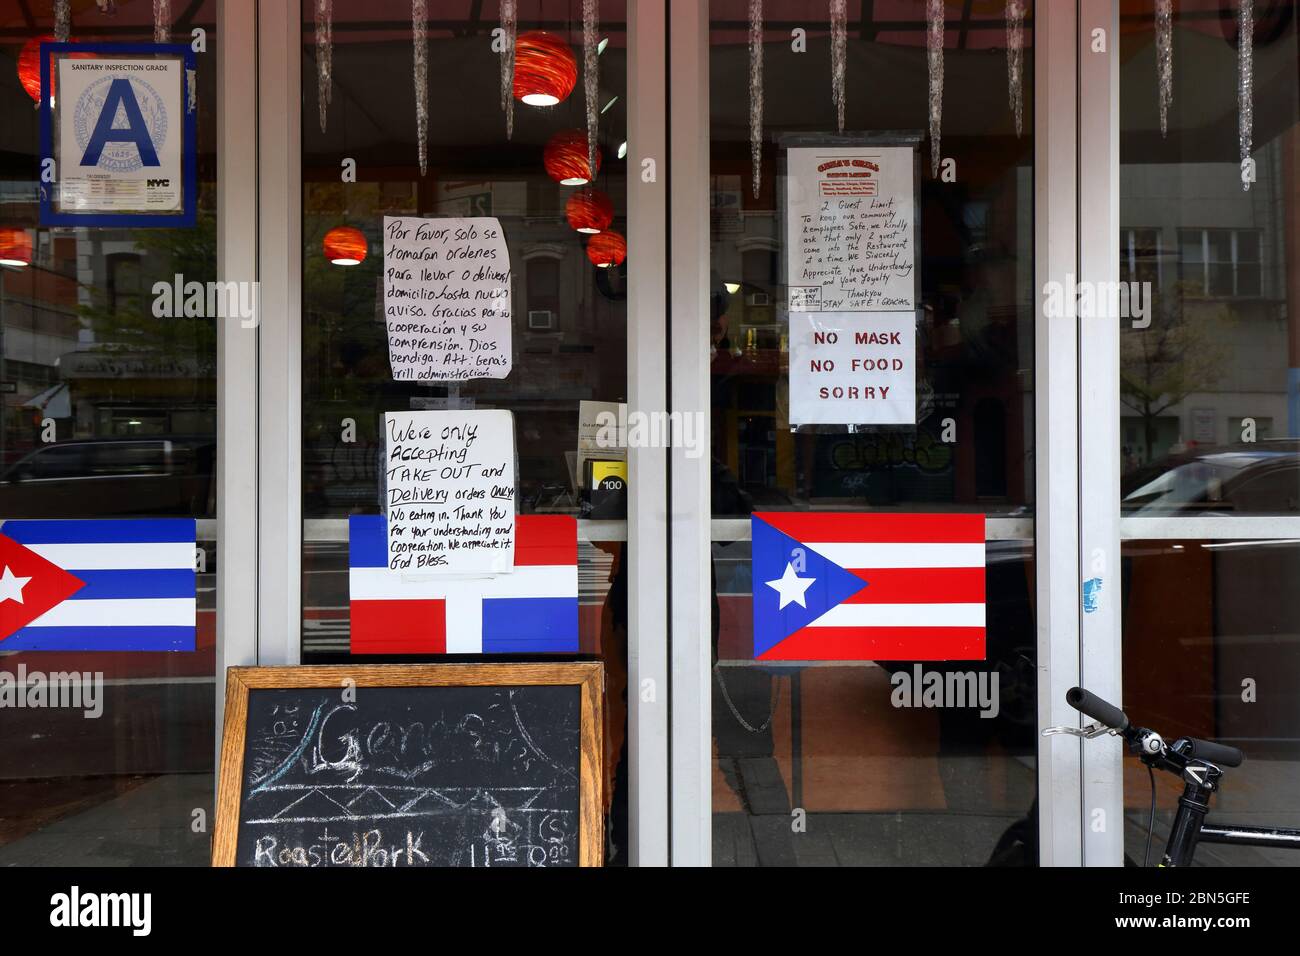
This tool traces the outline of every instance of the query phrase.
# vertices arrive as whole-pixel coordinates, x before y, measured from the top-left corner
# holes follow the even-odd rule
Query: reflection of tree
[[[1145,450],[1144,461],[1150,461],[1155,443],[1159,417],[1191,393],[1209,388],[1218,380],[1229,353],[1228,338],[1233,319],[1227,307],[1203,303],[1204,308],[1185,309],[1187,286],[1178,282],[1169,298],[1170,305],[1157,308],[1147,329],[1124,328],[1121,334],[1121,401],[1136,412],[1142,421]]]
[[[80,308],[81,317],[93,331],[96,344],[102,350],[142,353],[162,359],[193,363],[195,377],[210,377],[216,374],[216,320],[205,316],[153,316],[153,284],[164,281],[171,288],[178,273],[183,283],[196,282],[205,284],[217,278],[216,220],[214,212],[199,209],[193,229],[159,228],[134,231],[130,237],[140,258],[139,286],[129,292],[119,289],[111,300],[107,293],[107,282],[81,286],[90,294],[91,303]],[[185,301],[173,304],[173,312]]]

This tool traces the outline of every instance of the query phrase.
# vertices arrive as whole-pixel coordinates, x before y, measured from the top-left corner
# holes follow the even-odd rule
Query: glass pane
[[[501,102],[500,62],[491,35],[500,24],[498,5],[429,0],[427,57],[429,109],[427,172],[420,169],[410,23],[364,0],[333,0],[332,95],[321,119],[314,3],[301,4],[303,59],[303,396],[303,662],[340,662],[362,653],[360,616],[352,611],[349,576],[349,516],[376,515],[384,510],[384,412],[446,409],[511,410],[518,466],[516,506],[519,514],[578,518],[579,656],[604,661],[607,668],[606,801],[611,820],[610,863],[626,863],[626,681],[627,603],[625,497],[601,491],[579,457],[582,403],[627,401],[627,266],[622,253],[601,253],[626,232],[626,4],[621,0],[600,2],[599,169],[590,187],[558,182],[546,148],[558,134],[575,131],[586,167],[584,89],[578,72],[583,50],[580,5],[521,5],[517,46],[543,31],[551,37],[552,63],[570,68],[562,102],[546,107],[514,102],[512,135]],[[511,327],[513,369],[506,378],[449,382],[395,381],[390,361],[383,300],[384,216],[432,218],[492,217],[499,220],[509,254],[513,308]],[[363,235],[359,264],[340,264],[328,249],[343,227]],[[480,655],[441,653],[428,643],[408,653],[371,655],[367,660],[482,660]],[[340,182],[342,158],[356,159],[356,182]],[[449,614],[448,633],[468,631],[469,620]],[[586,456],[587,465],[618,457],[614,450]],[[530,659],[507,652],[490,660]]]
[[[845,137],[840,138],[831,90],[832,32],[797,4],[767,4],[763,52],[763,123],[756,195],[750,149],[748,5],[740,0],[712,0],[710,53],[711,93],[713,548],[715,583],[713,697],[713,843],[715,864],[1036,865],[1033,416],[1032,106],[1025,83],[1019,133],[1007,96],[1007,31],[1002,12],[948,2],[942,154],[957,161],[957,183],[932,177],[926,139],[926,27],[912,4],[847,4]],[[895,239],[900,222],[911,223],[915,240],[915,305],[888,312],[844,313],[862,353],[835,352],[831,361],[878,359],[888,345],[915,359],[896,385],[916,390],[897,425],[863,413],[834,424],[796,427],[820,392],[793,340],[827,314],[809,306],[808,286],[788,282],[793,260],[846,277]],[[784,661],[758,646],[758,631],[783,621],[775,594],[781,571],[755,581],[766,561],[768,527],[808,528],[798,543],[820,572],[787,561],[789,579],[825,576],[861,593],[792,636],[814,660]],[[888,566],[860,518],[899,518],[897,545],[941,548],[938,570]],[[978,607],[985,641],[981,649],[935,649],[915,620],[964,614],[956,608]],[[906,609],[907,624],[843,627],[843,653],[808,636],[839,612],[877,621],[884,602]],[[922,529],[969,514],[990,516],[970,553],[924,538]],[[1023,77],[1032,77],[1032,17],[1023,28]],[[841,567],[827,558],[861,546],[868,555]],[[790,233],[793,225],[837,238],[822,245]],[[790,48],[793,28],[807,29],[807,53]],[[999,692],[997,707],[976,704],[981,689]],[[944,690],[926,706],[922,689],[936,681]],[[792,211],[792,195],[826,201]],[[872,380],[860,364],[859,398]],[[969,553],[977,567],[947,567]],[[899,328],[879,332],[882,313]]]
[[[1300,327],[1297,323],[1296,125],[1300,118],[1294,4],[1255,5],[1252,173],[1244,190],[1238,131],[1238,24],[1235,4],[1185,2],[1174,5],[1172,98],[1166,134],[1159,129],[1154,2],[1126,4],[1121,55],[1121,221],[1138,221],[1180,246],[1183,283],[1152,283],[1149,328],[1121,320],[1124,703],[1130,718],[1171,740],[1189,735],[1232,743],[1248,755],[1242,767],[1226,769],[1208,821],[1297,827],[1300,810],[1291,782],[1300,774],[1300,713],[1294,705],[1300,678],[1294,593],[1300,578],[1295,542],[1300,531],[1300,434]],[[1145,844],[1150,791],[1146,770],[1133,757],[1126,760],[1126,851],[1140,862]],[[1195,851],[1198,865],[1291,864],[1291,857],[1273,849],[1202,844]],[[1178,779],[1158,772],[1158,812],[1152,854],[1160,858],[1181,790]],[[1199,298],[1199,230],[1182,227],[1192,217],[1208,223],[1208,298]]]
[[[186,567],[188,547],[164,557],[157,535],[118,549],[85,569],[87,537],[61,546],[29,545],[81,581],[69,598],[15,631],[9,599],[0,638],[0,817],[0,865],[207,865],[211,834],[193,825],[199,810],[212,821],[214,739],[217,321],[213,314],[160,317],[154,283],[172,284],[216,281],[217,2],[174,4],[173,36],[186,43],[196,27],[206,31],[206,51],[197,56],[198,223],[191,228],[41,227],[38,219],[39,85],[25,89],[40,38],[53,39],[52,5],[0,0],[0,21],[8,27],[0,44],[0,143],[0,245],[18,228],[30,244],[27,265],[0,265],[0,539],[7,563],[31,528],[14,519],[90,519],[57,526],[67,535],[132,534],[105,519],[197,519],[197,573]],[[105,11],[93,4],[74,4],[73,38],[79,42],[146,43],[153,41],[153,5],[147,0],[118,0]],[[57,700],[14,710],[13,690],[30,695],[62,674],[71,680]]]

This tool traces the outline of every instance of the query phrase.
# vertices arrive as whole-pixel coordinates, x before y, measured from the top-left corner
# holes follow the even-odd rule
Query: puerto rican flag
[[[755,513],[752,517],[752,547],[754,658],[761,660],[911,661],[982,660],[985,656],[985,531],[983,515],[951,514],[789,513]]]
[[[492,575],[441,575],[388,569],[386,518],[382,515],[353,516],[349,520],[350,643],[353,654],[436,654],[575,653],[579,650],[578,617],[577,522],[572,516],[522,515],[516,517],[514,571]]]
[[[196,521],[192,519],[130,519],[70,520],[9,520],[0,525],[0,651],[194,651],[196,641]]]

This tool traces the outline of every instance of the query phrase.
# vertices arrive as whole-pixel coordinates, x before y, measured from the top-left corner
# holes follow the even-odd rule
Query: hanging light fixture
[[[569,225],[579,233],[588,234],[599,234],[610,226],[614,217],[614,206],[607,194],[600,190],[588,188],[573,193],[566,203],[565,212]]]
[[[0,227],[0,266],[25,267],[30,265],[32,257],[32,244],[31,237],[25,229],[10,227]]]
[[[587,255],[590,261],[598,268],[608,268],[617,266],[623,263],[626,258],[627,250],[625,238],[618,232],[611,230],[607,230],[588,239],[587,248]]]
[[[584,185],[592,180],[599,171],[601,160],[600,150],[595,152],[596,167],[593,171],[589,164],[588,145],[585,132],[575,129],[568,129],[556,133],[548,142],[544,150],[544,167],[552,179],[563,185]]]
[[[365,259],[368,251],[368,245],[365,235],[359,229],[349,226],[336,226],[328,231],[324,237],[323,246],[325,256],[333,265],[350,266],[359,264]]]
[[[515,98],[530,106],[544,107],[557,105],[571,94],[576,84],[578,73],[576,60],[568,44],[555,35],[544,31],[530,31],[518,35],[515,43],[513,93]]]
[[[22,47],[18,58],[17,69],[18,78],[24,90],[38,106],[41,100],[40,53],[40,42],[56,42],[52,34],[28,39]],[[54,77],[52,73],[51,78],[51,101],[54,96]]]

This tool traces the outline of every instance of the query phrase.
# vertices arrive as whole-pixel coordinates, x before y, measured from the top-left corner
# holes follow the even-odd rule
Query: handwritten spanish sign
[[[439,218],[385,217],[384,222],[384,263],[383,300],[393,378],[408,381],[456,381],[505,378],[512,368],[512,332],[511,268],[504,234],[498,218]]]
[[[386,450],[386,499],[388,523],[388,566],[390,570],[435,574],[512,572],[515,531],[515,461],[513,413],[502,410],[443,411],[388,412],[385,416]]]
[[[788,150],[787,229],[787,277],[790,330],[790,425],[915,425],[916,383],[915,149],[907,146],[796,148]]]

